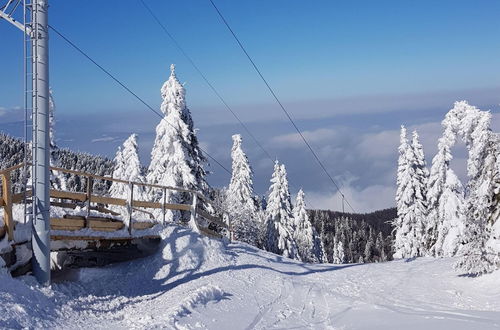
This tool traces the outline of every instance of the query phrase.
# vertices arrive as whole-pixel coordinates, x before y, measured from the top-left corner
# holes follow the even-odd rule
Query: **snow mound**
[[[216,302],[222,300],[226,294],[218,286],[210,285],[206,285],[196,290],[181,302],[178,306],[174,308],[171,314],[173,318],[178,317],[182,317],[192,313],[193,309],[197,307],[202,305],[206,305],[210,302]]]

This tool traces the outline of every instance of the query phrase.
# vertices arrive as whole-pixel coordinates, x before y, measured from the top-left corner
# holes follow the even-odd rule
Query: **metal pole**
[[[33,220],[32,241],[33,255],[32,262],[33,272],[39,283],[46,285],[50,285],[50,203],[49,186],[50,182],[49,163],[49,73],[48,16],[48,0],[32,0],[32,62],[34,75],[33,80],[33,119],[34,155],[33,170],[34,180],[33,184],[34,188],[33,205],[35,216]]]

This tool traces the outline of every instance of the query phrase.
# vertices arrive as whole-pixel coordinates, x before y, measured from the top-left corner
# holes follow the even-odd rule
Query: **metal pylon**
[[[27,140],[28,132],[27,119],[30,109],[32,116],[32,156],[33,164],[31,171],[33,198],[32,214],[33,224],[32,234],[33,260],[33,272],[38,281],[45,285],[50,284],[50,221],[49,217],[50,203],[49,188],[50,184],[49,157],[50,153],[49,132],[49,72],[48,23],[48,0],[10,0],[0,7],[0,18],[4,19],[23,31],[24,35],[24,51],[25,63],[24,68],[25,96],[25,139]],[[22,23],[13,16],[21,3],[23,11]]]

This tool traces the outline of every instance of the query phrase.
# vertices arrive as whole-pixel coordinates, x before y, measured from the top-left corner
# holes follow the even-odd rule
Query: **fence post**
[[[192,230],[196,231],[194,232],[199,232],[196,221],[197,197],[198,199],[196,192],[193,192],[192,195],[193,195],[191,209],[191,215],[189,224]]]
[[[85,224],[88,229],[89,225],[89,222],[88,217],[90,216],[91,208],[91,199],[93,187],[93,181],[92,177],[88,176],[87,179],[87,215],[86,224]]]
[[[163,195],[162,212],[163,218],[162,220],[164,226],[166,223],[166,188],[163,188]]]
[[[227,221],[228,225],[229,235],[230,242],[232,242],[234,238],[233,239],[233,234],[231,218],[230,218],[229,214],[226,213]]]
[[[12,201],[10,176],[10,172],[6,172],[2,174],[2,185],[3,191],[2,191],[4,206],[4,221],[7,228],[8,240],[10,241],[14,239],[14,223],[12,215]]]
[[[132,235],[132,231],[133,225],[132,221],[133,217],[132,218],[133,210],[133,195],[134,185],[131,181],[129,184],[129,197],[127,205],[128,213],[128,229],[130,236]]]

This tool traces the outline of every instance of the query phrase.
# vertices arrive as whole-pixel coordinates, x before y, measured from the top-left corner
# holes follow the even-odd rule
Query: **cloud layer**
[[[434,108],[428,107],[446,102],[452,93],[439,95],[431,95],[427,98],[412,96],[401,96],[392,100],[388,97],[379,97],[376,103],[373,98],[345,101],[343,107],[339,103],[314,100],[303,104],[296,123],[304,135],[355,210],[362,212],[394,206],[395,176],[400,125],[405,124],[410,132],[415,129],[419,132],[429,165],[436,151],[437,141],[442,131],[440,123],[448,109],[452,107],[453,102]],[[342,210],[341,197],[289,122],[278,119],[279,111],[275,109],[268,115],[269,109],[259,108],[243,115],[247,118],[254,118],[246,123],[253,134],[270,155],[271,159],[263,152],[238,124],[233,123],[227,112],[208,118],[208,114],[200,114],[200,108],[192,110],[201,146],[227,168],[231,168],[230,151],[232,134],[239,133],[243,134],[243,145],[255,172],[254,182],[256,192],[263,195],[267,192],[275,158],[286,164],[293,195],[302,187],[306,192],[309,207]],[[154,141],[155,129],[159,119],[140,110],[136,112],[72,115],[67,115],[63,109],[57,109],[56,139],[61,146],[113,157],[118,146],[132,133],[138,133],[141,160],[146,166],[149,162],[151,149]],[[0,129],[13,135],[22,136],[22,127],[23,110],[0,108]],[[459,144],[453,150],[454,158],[452,165],[461,179],[465,182],[467,153],[463,144]],[[213,162],[209,168],[210,173],[209,182],[215,186],[224,186],[229,184],[230,175]],[[496,132],[500,131],[499,107],[492,103],[481,108],[494,110],[492,129]],[[491,90],[476,93],[480,104],[492,101]],[[343,110],[327,112],[327,108]],[[316,105],[326,102],[323,108]],[[396,112],[397,107],[406,107]]]

